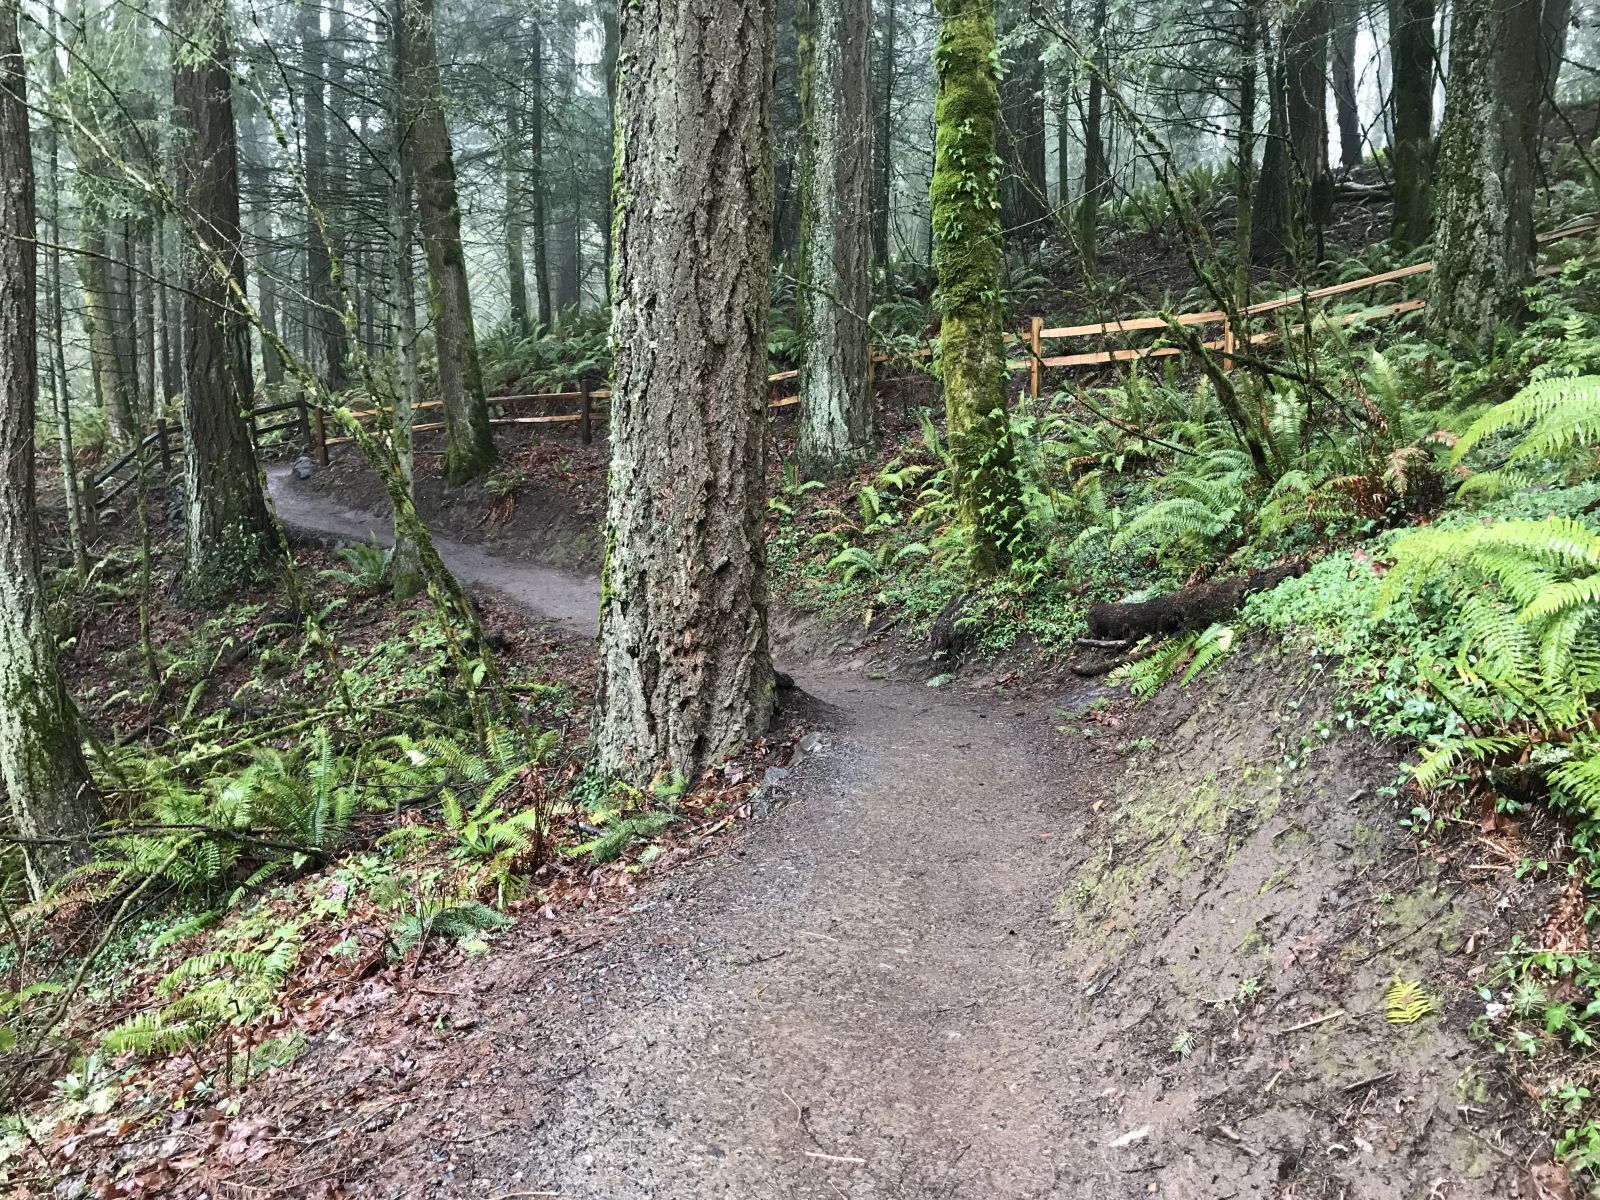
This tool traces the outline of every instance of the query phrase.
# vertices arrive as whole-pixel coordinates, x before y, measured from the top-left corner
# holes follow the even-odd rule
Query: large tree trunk
[[[852,470],[870,455],[872,435],[868,329],[865,318],[871,306],[870,261],[870,0],[799,0],[802,25],[802,227],[799,301],[805,346],[800,370],[798,454],[802,470],[808,479],[830,479]]]
[[[1433,130],[1435,0],[1388,0],[1389,38],[1393,104],[1393,138],[1390,150],[1395,179],[1395,202],[1391,238],[1402,247],[1414,247],[1431,237],[1431,186]]]
[[[1517,319],[1523,311],[1522,291],[1533,278],[1535,240],[1532,216],[1536,128],[1542,93],[1538,69],[1541,6],[1538,0],[1457,0],[1452,27],[1450,62],[1436,182],[1434,262],[1427,313],[1433,335],[1459,334],[1486,346],[1500,324]]]
[[[596,764],[602,774],[644,782],[662,770],[687,780],[764,731],[772,711],[774,676],[768,651],[765,512],[766,335],[773,222],[772,124],[773,0],[633,0],[622,9],[619,208],[616,243],[615,374],[606,562],[602,582],[599,680],[594,733]]]
[[[266,549],[270,525],[253,448],[250,414],[253,396],[248,324],[244,309],[245,268],[240,239],[240,207],[228,37],[224,0],[179,0],[174,9],[174,23],[185,44],[174,71],[174,111],[185,138],[178,156],[178,194],[187,229],[183,244],[185,336],[184,386],[185,442],[185,591],[193,600],[216,595],[236,585],[252,571]]]
[[[993,574],[1007,564],[1024,536],[1026,523],[1006,403],[1000,272],[1002,245],[996,172],[981,165],[993,162],[1000,105],[994,70],[995,29],[994,0],[935,0],[942,21],[934,54],[938,80],[935,108],[936,148],[931,194],[940,319],[939,367],[943,378],[949,446],[955,467],[959,520],[969,538],[971,571],[980,575]]]
[[[1258,191],[1252,234],[1254,257],[1265,260],[1288,260],[1303,264],[1320,258],[1321,231],[1331,207],[1326,107],[1326,72],[1328,37],[1329,0],[1299,0],[1287,14],[1279,34],[1276,58],[1269,77],[1272,87],[1272,116]]]
[[[1333,19],[1331,37],[1332,90],[1334,95],[1340,150],[1340,166],[1347,171],[1359,166],[1365,156],[1356,93],[1356,51],[1361,15],[1359,0],[1333,0]]]
[[[897,97],[897,62],[895,57],[898,38],[898,17],[897,0],[884,0],[882,17],[878,25],[881,44],[878,62],[877,85],[873,90],[875,126],[873,141],[872,237],[874,262],[886,266],[892,259],[891,222],[893,203],[893,153],[894,107]]]
[[[455,486],[482,475],[496,459],[479,362],[460,231],[461,222],[453,155],[443,109],[435,36],[433,0],[407,0],[400,41],[406,81],[406,105],[410,116],[420,223],[430,276],[430,304],[437,346],[439,382],[447,435],[445,477]]]
[[[1565,56],[1568,34],[1572,22],[1573,0],[1543,0],[1541,16],[1542,34],[1539,49],[1538,70],[1543,96],[1541,107],[1541,125],[1543,114],[1555,110],[1556,90]]]
[[[1037,22],[1039,0],[1004,0],[1012,48],[1002,85],[1001,159],[1005,166],[1001,192],[1003,232],[1038,244],[1046,231],[1048,208],[1046,173],[1045,98],[1041,29]]]
[[[339,392],[348,387],[347,359],[349,346],[330,243],[333,236],[330,213],[333,197],[330,179],[327,84],[328,59],[327,44],[321,29],[321,5],[304,0],[299,12],[299,36],[302,50],[305,187],[314,212],[308,214],[306,232],[307,293],[310,306],[310,333],[313,347],[312,366],[330,391]]]
[[[87,834],[100,818],[81,747],[77,712],[68,695],[56,655],[56,635],[49,622],[39,556],[34,474],[35,453],[37,296],[34,191],[23,59],[18,38],[18,0],[0,0],[0,780],[6,788],[15,832],[21,837],[66,839],[64,844],[25,847],[29,885],[36,896],[50,880],[89,856]]]

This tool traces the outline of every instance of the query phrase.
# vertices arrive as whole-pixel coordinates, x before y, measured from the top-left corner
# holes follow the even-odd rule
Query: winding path
[[[822,734],[819,746],[782,781],[779,805],[713,860],[681,865],[642,889],[625,917],[558,930],[533,913],[488,958],[467,963],[399,997],[386,992],[269,1086],[303,1115],[284,1142],[306,1147],[272,1168],[271,1195],[310,1195],[309,1181],[338,1181],[340,1197],[561,1197],[565,1200],[781,1200],[1281,1196],[1311,1127],[1227,1108],[1228,1084],[1208,1067],[1181,1073],[1154,1068],[1170,1041],[1162,960],[1119,963],[1086,986],[1052,913],[1077,864],[1114,848],[1089,838],[1090,807],[1119,769],[1112,754],[1074,733],[1057,734],[1055,704],[873,681],[824,662],[797,671],[802,717]],[[467,580],[497,588],[575,629],[592,627],[595,584],[439,540],[441,557]],[[274,473],[273,496],[286,523],[332,535],[366,537],[373,523]],[[1425,1166],[1376,1163],[1351,1195],[1413,1197]],[[1266,1043],[1231,1069],[1283,1075]],[[1473,1183],[1449,1196],[1505,1194]],[[1253,1110],[1272,1107],[1252,1084]]]

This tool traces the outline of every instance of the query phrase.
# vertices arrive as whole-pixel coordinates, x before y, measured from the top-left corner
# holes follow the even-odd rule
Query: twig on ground
[[[1320,1025],[1347,1015],[1346,1010],[1338,1009],[1331,1012],[1295,1025],[1274,1031],[1278,1035],[1284,1035]]]

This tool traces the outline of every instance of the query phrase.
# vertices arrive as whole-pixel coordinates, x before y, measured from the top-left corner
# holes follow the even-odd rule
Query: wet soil
[[[419,987],[377,985],[303,1057],[247,1094],[240,1119],[262,1119],[259,1157],[218,1171],[213,1183],[236,1194],[566,1198],[785,1197],[1482,1197],[1511,1195],[1540,1138],[1492,1055],[1468,1036],[1483,967],[1546,897],[1504,868],[1464,873],[1447,854],[1419,854],[1394,823],[1394,759],[1361,734],[1329,730],[1329,691],[1306,664],[1261,651],[1133,712],[1083,684],[1018,692],[958,682],[944,689],[870,679],[863,665],[818,658],[797,670],[796,714],[815,730],[791,771],[762,791],[764,818],[717,856],[648,877],[631,909],[556,931],[533,919],[499,940],[494,953]],[[576,620],[587,581],[477,574],[487,564],[445,541],[444,558],[474,582],[512,587],[549,616]],[[1396,974],[1423,982],[1435,1010],[1411,1026],[1385,1020],[1382,990]],[[340,533],[352,518],[275,486],[286,520]]]

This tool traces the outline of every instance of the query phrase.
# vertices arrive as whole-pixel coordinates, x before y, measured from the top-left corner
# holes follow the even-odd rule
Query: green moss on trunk
[[[1002,249],[998,191],[1001,165],[995,149],[1000,103],[995,77],[995,14],[993,0],[936,0],[942,22],[935,52],[938,87],[935,113],[936,155],[931,192],[940,317],[939,367],[944,383],[948,435],[956,472],[959,519],[970,540],[970,569],[976,574],[992,574],[1007,566],[1026,536],[1026,518],[1006,407],[1000,272]]]

